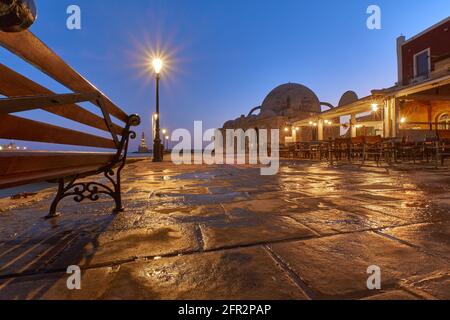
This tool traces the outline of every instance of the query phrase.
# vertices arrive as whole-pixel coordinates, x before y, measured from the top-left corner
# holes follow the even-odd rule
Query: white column
[[[403,85],[403,51],[402,49],[404,44],[406,40],[406,38],[405,36],[401,36],[397,38],[397,56],[398,76],[398,85],[401,86]]]
[[[385,138],[390,137],[390,124],[389,117],[390,113],[389,100],[385,100],[384,102],[383,111],[383,137]]]
[[[318,139],[319,141],[323,141],[324,139],[324,121],[323,119],[319,119],[318,124]]]
[[[391,133],[392,137],[397,137],[398,132],[399,128],[399,104],[397,99],[393,98],[391,100]]]
[[[294,129],[297,127],[293,126],[295,127],[292,127],[292,142],[295,143],[297,142],[297,131]]]
[[[352,113],[350,121],[351,127],[351,137],[353,138],[357,136],[356,120],[356,116],[357,115],[353,114]]]

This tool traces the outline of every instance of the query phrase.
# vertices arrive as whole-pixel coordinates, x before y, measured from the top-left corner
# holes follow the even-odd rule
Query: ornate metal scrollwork
[[[118,213],[123,211],[121,195],[121,172],[126,163],[129,139],[136,139],[136,133],[129,130],[130,126],[135,126],[140,124],[140,118],[134,115],[130,116],[117,152],[112,162],[100,170],[88,175],[94,175],[103,173],[110,185],[98,182],[76,182],[84,176],[82,175],[73,176],[69,179],[63,178],[58,179],[58,192],[50,208],[50,211],[46,219],[53,218],[58,216],[57,207],[60,201],[68,197],[73,197],[74,201],[80,203],[85,200],[96,201],[100,200],[100,195],[107,195],[114,199],[115,205],[114,213]],[[69,182],[66,184],[67,179]]]
[[[49,215],[46,218],[52,218],[59,215],[56,211],[58,203],[65,198],[72,197],[74,201],[80,203],[86,200],[89,200],[95,202],[99,200],[101,195],[107,195],[114,199],[115,203],[114,213],[118,213],[124,210],[122,206],[120,184],[120,171],[124,168],[121,164],[116,170],[109,168],[103,172],[105,176],[109,181],[112,186],[107,185],[99,182],[75,182],[81,177],[77,176],[72,178],[67,184],[64,178],[58,179],[59,186],[57,194],[51,206]],[[126,162],[124,158],[122,162]]]

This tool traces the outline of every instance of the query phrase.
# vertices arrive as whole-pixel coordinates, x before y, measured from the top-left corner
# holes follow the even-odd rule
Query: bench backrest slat
[[[7,139],[30,141],[42,142],[69,145],[113,149],[117,148],[116,144],[110,139],[105,138],[60,127],[11,115],[0,115],[0,123],[5,124],[0,126],[0,138]]]
[[[57,179],[61,177],[65,177],[78,176],[82,173],[87,176],[90,173],[94,173],[99,170],[103,168],[106,164],[88,164],[83,166],[66,168],[60,168],[51,170],[43,171],[37,171],[30,173],[23,173],[12,175],[1,176],[0,183],[0,189],[10,188],[27,184]]]
[[[40,171],[44,172],[50,170],[68,168],[72,168],[88,164],[93,165],[101,165],[112,161],[115,155],[116,154],[102,153],[69,153],[29,152],[13,153],[5,152],[0,154],[0,166],[3,176],[8,175],[13,175],[25,173],[39,172]]]
[[[118,171],[115,175],[117,182],[113,183],[115,192],[110,194],[116,201],[117,210],[121,209],[119,192],[120,186],[120,171],[124,167],[127,155],[129,140],[137,137],[130,127],[140,125],[139,115],[128,115],[113,103],[101,92],[73,69],[29,31],[11,34],[0,32],[0,45],[49,76],[67,88],[71,92],[56,93],[0,63],[0,139],[15,140],[54,144],[110,149],[110,153],[100,152],[49,152],[21,151],[13,146],[0,149],[0,189],[13,187],[50,180],[62,182],[67,179],[78,179],[102,173],[109,176],[115,167]],[[51,113],[89,127],[106,131],[109,135],[83,132],[85,128],[78,126],[72,129],[66,128],[69,122],[59,123],[60,119],[52,120],[47,113]],[[28,111],[40,111],[40,121],[24,118],[35,114]],[[82,103],[88,103],[95,106],[96,110],[90,111]],[[112,116],[121,121],[118,125],[111,120]],[[51,216],[55,215],[54,204],[51,210]],[[74,180],[66,187],[72,189]],[[109,187],[103,186],[109,191]]]
[[[14,71],[0,63],[0,94],[9,97],[45,95],[50,95],[55,93]],[[91,112],[90,112],[75,104],[70,104],[60,108],[44,107],[42,109],[49,112],[77,122],[105,131],[109,131],[105,123],[104,119]],[[121,135],[124,129],[113,123],[113,129],[115,133]]]
[[[79,93],[95,92],[100,91],[73,69],[39,39],[28,31],[17,33],[10,33],[0,32],[0,45],[20,57],[68,88]],[[111,115],[124,122],[127,122],[127,114],[114,104],[110,99],[103,95],[105,107]]]

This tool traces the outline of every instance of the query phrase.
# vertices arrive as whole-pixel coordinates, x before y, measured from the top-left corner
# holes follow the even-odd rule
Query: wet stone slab
[[[330,166],[324,163],[287,161],[281,163],[279,175],[261,177],[259,168],[239,165],[209,166],[175,166],[168,162],[160,164],[144,161],[127,166],[123,173],[123,201],[126,211],[112,216],[113,201],[103,197],[97,202],[74,203],[70,198],[64,200],[59,207],[62,217],[44,221],[55,190],[47,189],[27,199],[16,200],[0,199],[0,299],[337,299],[448,299],[450,242],[450,174],[443,170],[389,170],[372,166],[363,167],[344,164]],[[66,270],[69,265],[79,265],[83,271],[83,290],[74,292],[66,289]],[[367,268],[372,265],[380,266],[382,274],[382,291],[367,290]]]
[[[427,252],[429,252],[448,260],[450,263],[450,223],[444,222],[432,223],[412,225],[384,230],[382,232],[402,241],[407,242]]]
[[[223,248],[281,241],[314,237],[319,235],[309,228],[286,216],[268,215],[262,216],[259,214],[243,209],[239,210],[235,209],[231,215],[227,216],[223,216],[223,219],[217,219],[200,225],[205,250]]]
[[[448,268],[447,271],[439,272],[422,277],[414,277],[404,281],[403,286],[407,288],[410,292],[417,293],[422,296],[426,299],[431,299],[450,300],[450,271]]]
[[[33,276],[0,281],[0,299],[26,298],[31,299],[150,299],[245,299],[249,300],[272,299],[307,299],[303,293],[279,268],[275,262],[262,247],[239,249],[185,256],[149,261],[126,263],[116,267],[108,267],[86,270],[82,275],[82,290],[69,291],[66,286],[66,274],[53,274],[45,276]]]
[[[439,205],[433,202],[429,201],[424,202],[413,202],[399,203],[394,205],[380,204],[365,204],[364,207],[371,210],[402,219],[411,223],[422,223],[429,222],[450,221],[450,207]]]
[[[323,236],[344,233],[369,230],[401,225],[405,224],[406,222],[400,219],[361,208],[355,207],[348,207],[349,212],[336,209],[322,210],[290,214],[295,220],[303,224]]]
[[[54,269],[65,268],[70,265],[78,265],[82,267],[87,267],[107,265],[112,265],[144,258],[178,254],[190,252],[194,252],[199,250],[199,244],[196,240],[194,228],[192,225],[153,225],[151,228],[135,229],[110,232],[105,232],[97,235],[92,234],[81,237],[63,252],[54,263],[52,263],[49,267]]]
[[[390,291],[376,294],[372,296],[362,299],[363,300],[383,301],[390,300],[397,300],[395,301],[404,300],[418,300],[423,299],[423,297],[419,297],[410,293],[410,292],[405,291],[401,290],[394,290]]]
[[[302,280],[311,290],[316,298],[326,299],[335,297],[348,298],[356,298],[373,295],[367,287],[367,281],[368,277],[367,270],[370,266],[377,266],[381,268],[382,282],[382,288],[397,288],[403,279],[414,276],[424,276],[436,270],[449,270],[450,265],[440,259],[432,257],[406,245],[392,240],[372,232],[355,233],[289,243],[276,244],[272,246],[273,250]]]

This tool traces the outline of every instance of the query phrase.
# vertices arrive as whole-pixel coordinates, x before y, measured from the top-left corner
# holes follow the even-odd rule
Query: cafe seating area
[[[368,161],[374,161],[377,165],[395,163],[418,163],[423,162],[435,164],[437,166],[444,166],[446,158],[450,158],[450,130],[435,131],[435,135],[424,137],[415,137],[403,136],[395,138],[383,138],[380,136],[360,136],[352,138],[342,138],[330,139],[326,141],[315,141],[291,143],[286,146],[280,147],[280,157],[287,159],[299,159],[325,161],[332,163],[343,162],[358,163],[363,165]]]

